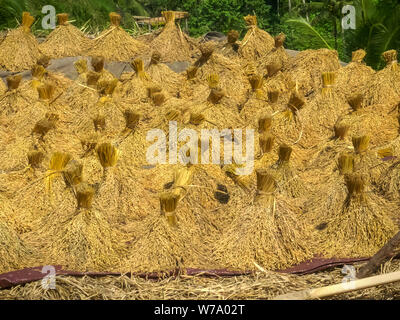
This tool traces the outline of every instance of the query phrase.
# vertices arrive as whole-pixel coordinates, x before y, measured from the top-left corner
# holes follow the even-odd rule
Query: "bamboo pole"
[[[302,290],[302,291],[293,292],[277,296],[272,300],[298,300],[317,299],[331,296],[339,294],[363,289],[380,285],[395,282],[400,280],[400,271],[389,273],[366,278],[343,283],[322,287],[318,288]]]

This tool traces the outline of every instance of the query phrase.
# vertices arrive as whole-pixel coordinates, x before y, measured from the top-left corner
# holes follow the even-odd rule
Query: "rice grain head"
[[[121,16],[115,12],[111,12],[109,15],[111,24],[114,27],[119,27],[121,22]]]
[[[327,96],[328,96],[332,95],[333,89],[333,87],[335,83],[336,77],[336,73],[334,72],[326,72],[322,73],[322,83],[323,81],[322,95]]]
[[[96,150],[98,158],[100,163],[104,169],[115,166],[118,160],[120,153],[120,151],[114,146],[110,143],[105,142],[98,146]]]
[[[366,55],[366,51],[362,49],[358,49],[360,50],[353,51],[352,54],[352,62],[354,62],[361,63]]]
[[[363,135],[365,136],[358,136],[352,137],[352,142],[354,149],[355,153],[358,154],[365,152],[368,149],[369,145],[370,138],[371,137]]]
[[[64,26],[68,24],[68,19],[69,15],[66,13],[60,13],[62,14],[57,14],[58,25],[62,25]]]
[[[283,46],[284,42],[286,39],[286,35],[284,33],[280,33],[280,34],[274,37],[275,44],[275,48],[279,48]]]
[[[382,56],[388,66],[390,66],[391,70],[396,71],[394,70],[398,70],[399,66],[397,58],[397,51],[395,50],[389,50],[383,53],[382,52]]]

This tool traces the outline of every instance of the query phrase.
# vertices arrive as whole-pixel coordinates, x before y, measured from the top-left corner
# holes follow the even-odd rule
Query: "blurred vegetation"
[[[393,49],[400,50],[400,4],[398,0],[356,0],[352,1],[336,0],[174,0],[19,0],[0,0],[0,29],[13,28],[17,26],[23,11],[28,11],[37,18],[32,30],[37,34],[46,34],[50,30],[41,30],[41,18],[45,15],[40,11],[44,5],[53,5],[58,13],[67,12],[76,25],[91,33],[96,33],[108,27],[109,23],[108,12],[115,11],[123,16],[122,26],[131,33],[146,32],[147,28],[140,31],[132,16],[136,15],[145,16],[159,16],[162,10],[188,11],[190,15],[189,22],[189,34],[195,37],[203,35],[210,31],[217,31],[225,33],[232,29],[238,30],[242,37],[246,31],[243,16],[256,13],[259,26],[273,35],[283,32],[287,35],[286,48],[297,50],[313,49],[324,47],[336,49],[341,60],[348,62],[351,58],[351,52],[362,47],[367,51],[366,62],[375,68],[383,67],[381,56],[382,51]],[[343,17],[342,9],[345,4],[355,5],[356,11],[356,30],[342,30],[341,21]]]

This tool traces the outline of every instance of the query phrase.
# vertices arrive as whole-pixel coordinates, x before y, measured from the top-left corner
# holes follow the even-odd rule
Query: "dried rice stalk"
[[[221,88],[214,88],[210,90],[210,93],[207,100],[212,103],[215,104],[219,103],[220,101],[226,94],[225,90]]]
[[[286,35],[284,33],[280,33],[280,34],[274,37],[275,43],[275,48],[279,48],[283,46],[284,42],[286,39]]]
[[[389,65],[393,71],[398,69],[397,52],[396,50],[389,50],[385,52],[382,55],[388,67]]]
[[[161,13],[164,18],[166,22],[166,24],[171,25],[175,25],[175,12],[173,11],[162,11]]]
[[[137,113],[129,109],[128,109],[124,111],[124,115],[126,122],[126,128],[130,129],[131,130],[135,130],[139,122],[140,118],[140,114]]]
[[[282,64],[278,61],[274,61],[266,66],[267,70],[267,73],[268,77],[272,77],[281,70],[282,66]]]
[[[190,67],[186,70],[187,79],[190,80],[195,78],[196,76],[197,70],[198,72],[198,67],[192,66]]]
[[[208,76],[207,74],[207,79],[208,85],[210,89],[214,89],[218,87],[219,81],[219,75],[217,74],[209,74]]]
[[[277,103],[277,102],[279,98],[280,93],[279,90],[274,90],[272,89],[267,91],[268,99],[270,103]]]
[[[360,93],[350,96],[347,100],[347,101],[354,111],[356,111],[360,109],[361,108],[364,97],[364,95]]]
[[[189,122],[194,125],[199,125],[203,122],[205,121],[205,116],[201,113],[199,113],[191,112]]]
[[[93,56],[91,59],[91,64],[95,72],[99,72],[103,71],[105,62],[105,58],[102,56]]]
[[[114,92],[118,84],[118,82],[119,80],[115,78],[116,79],[110,80],[101,80],[97,82],[97,91],[98,91],[100,95],[111,96]]]
[[[52,156],[50,160],[49,167],[46,174],[45,181],[46,190],[47,192],[51,192],[52,186],[52,182],[56,176],[58,176],[60,173],[65,167],[71,159],[73,157],[69,154],[60,152],[55,152]]]
[[[394,151],[392,147],[388,147],[386,148],[380,149],[377,151],[378,157],[382,159],[388,157],[392,157],[394,155]]]
[[[357,136],[359,137],[354,137],[352,138],[352,142],[354,149],[355,153],[358,154],[365,152],[368,149],[370,138],[369,136]]]
[[[74,66],[76,70],[79,74],[83,74],[88,72],[87,60],[85,59],[78,59],[74,64]]]
[[[160,206],[161,210],[164,214],[170,226],[174,227],[177,225],[176,214],[175,212],[179,201],[179,194],[175,192],[171,191],[166,191],[168,192],[164,192],[159,196],[160,202]]]
[[[279,158],[278,161],[278,167],[281,167],[288,164],[291,156],[292,150],[292,148],[286,145],[280,145],[278,153]]]
[[[335,138],[337,139],[344,140],[347,135],[348,132],[350,127],[347,125],[335,125],[334,128]]]
[[[39,120],[35,125],[32,131],[32,133],[36,133],[42,136],[42,137],[47,134],[50,130],[55,128],[55,122],[50,120],[46,118]]]
[[[161,55],[158,51],[154,51],[152,54],[150,62],[150,65],[156,65],[160,63],[161,59]]]
[[[35,18],[31,16],[29,12],[23,12],[22,17],[22,26],[24,31],[28,33],[29,32],[31,31],[31,27],[33,23],[35,20]]]
[[[41,55],[39,59],[37,61],[37,65],[44,66],[42,67],[47,68],[49,66],[50,62],[50,57],[46,55]]]
[[[289,109],[294,113],[298,111],[302,108],[305,103],[305,101],[304,97],[297,92],[293,92],[290,97],[288,104]]]
[[[245,22],[247,26],[251,27],[252,26],[257,26],[257,18],[256,16],[248,15],[244,17]]]
[[[109,15],[111,24],[113,27],[117,27],[120,26],[121,20],[121,16],[115,12],[111,12]]]
[[[96,150],[99,161],[103,168],[106,169],[110,167],[114,167],[116,164],[118,160],[120,153],[120,151],[114,146],[110,143],[102,143],[102,144],[98,146]]]
[[[228,43],[233,44],[238,40],[239,36],[239,35],[238,31],[234,30],[230,30],[227,35],[227,41]]]
[[[241,166],[242,165],[234,164],[229,164],[231,165],[227,165],[224,169],[226,175],[230,178],[240,187],[244,190],[246,191],[250,191],[250,187],[251,181],[249,177],[250,176],[243,175],[239,175],[238,176],[237,171]]]
[[[44,158],[44,153],[40,151],[32,151],[28,153],[27,158],[28,158],[28,162],[31,168],[39,168]]]
[[[260,134],[263,133],[269,132],[271,128],[272,124],[272,119],[271,115],[262,115],[258,120],[258,131]]]
[[[144,63],[142,59],[134,59],[131,63],[131,65],[134,70],[139,78],[144,80],[148,80],[150,79],[149,77],[144,70]]]
[[[162,91],[161,87],[160,87],[157,85],[149,87],[147,87],[147,89],[148,97],[152,98],[154,94],[159,93]]]
[[[18,88],[20,84],[22,79],[22,75],[17,75],[13,76],[8,76],[6,79],[8,90],[9,91],[18,89]]]
[[[186,192],[185,188],[191,182],[193,174],[193,167],[182,167],[184,168],[179,168],[175,170],[174,169],[173,178],[173,186],[172,186],[175,191],[179,196],[179,199],[183,198]]]
[[[82,147],[85,152],[85,154],[95,149],[97,145],[99,139],[99,135],[97,133],[93,133],[85,136],[80,139]]]
[[[52,97],[55,91],[55,87],[53,84],[49,83],[45,83],[37,87],[37,90],[39,94],[39,98],[43,100],[50,100]]]
[[[63,25],[64,26],[68,24],[68,19],[69,15],[66,13],[60,13],[62,14],[57,14],[58,23],[59,25]]]
[[[332,95],[333,89],[333,87],[335,83],[336,77],[336,73],[334,72],[326,72],[322,73],[323,88],[322,89],[322,95]]]
[[[349,174],[353,172],[354,164],[354,159],[352,155],[348,154],[343,154],[339,156],[338,161],[338,166],[340,174],[343,175]]]
[[[199,67],[206,63],[209,60],[213,53],[215,49],[215,44],[211,42],[206,42],[200,46],[201,56],[194,64],[195,67]]]
[[[38,64],[34,66],[31,71],[32,77],[40,80],[42,79],[46,72],[46,69],[41,65]]]
[[[273,146],[275,139],[275,137],[269,134],[263,134],[259,136],[259,143],[262,153],[267,153],[272,151]]]
[[[256,178],[257,184],[256,182],[257,190],[257,196],[265,194],[271,194],[275,192],[276,190],[277,185],[275,180],[273,176],[267,172],[269,171],[265,169],[257,169],[256,172]]]
[[[157,93],[156,93],[152,95],[152,99],[153,103],[157,106],[161,106],[165,101],[166,100],[165,95],[161,92]]]
[[[83,180],[82,173],[83,175],[83,164],[75,160],[70,160],[63,171],[63,176],[67,186],[72,187],[73,187],[81,183]]]
[[[360,50],[353,51],[352,54],[352,62],[354,62],[361,63],[366,55],[366,51],[362,49],[358,49]]]
[[[251,85],[253,91],[255,92],[261,89],[263,84],[263,77],[259,75],[253,75],[249,77],[249,81]]]
[[[78,209],[91,209],[94,195],[95,191],[93,187],[86,183],[80,183],[76,188],[76,193],[77,205]]]

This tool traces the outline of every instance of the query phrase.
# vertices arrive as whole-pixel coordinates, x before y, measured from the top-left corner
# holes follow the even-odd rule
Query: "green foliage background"
[[[283,32],[288,36],[285,45],[288,49],[301,50],[328,47],[338,50],[340,59],[344,61],[350,61],[352,51],[361,48],[366,49],[368,53],[366,60],[368,64],[376,68],[382,67],[381,52],[390,49],[400,50],[400,0],[356,0],[352,1],[336,0],[194,0],[35,0],[0,0],[0,30],[16,27],[23,11],[28,11],[37,18],[32,31],[38,34],[46,34],[50,30],[42,31],[40,22],[42,17],[41,8],[45,5],[53,5],[58,12],[68,12],[75,25],[85,27],[86,32],[99,32],[109,26],[108,12],[115,11],[123,16],[123,27],[131,33],[146,32],[147,30],[140,30],[132,18],[133,15],[150,16],[159,16],[162,10],[181,10],[190,12],[189,25],[189,34],[195,37],[203,35],[209,31],[217,31],[225,33],[232,29],[238,30],[242,37],[246,31],[243,16],[256,13],[259,26],[273,35]],[[357,22],[357,30],[341,30],[341,23],[342,14],[341,9],[346,3],[356,6]]]

